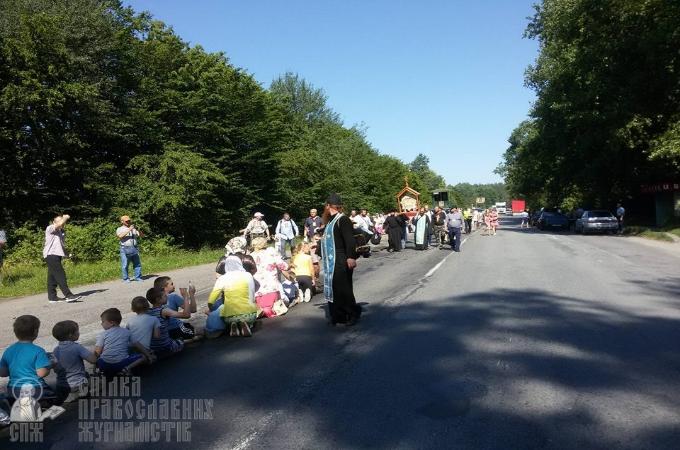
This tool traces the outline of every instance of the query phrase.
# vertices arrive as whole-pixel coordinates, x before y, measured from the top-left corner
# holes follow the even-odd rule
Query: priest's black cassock
[[[401,243],[403,231],[403,227],[404,221],[399,217],[394,215],[390,215],[385,218],[384,226],[386,230],[388,237],[388,250],[397,251],[401,251]]]

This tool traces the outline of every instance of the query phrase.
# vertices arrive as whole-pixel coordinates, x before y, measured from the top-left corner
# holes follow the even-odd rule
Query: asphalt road
[[[517,221],[505,219],[497,236],[470,235],[459,254],[445,250],[407,251],[396,254],[382,252],[360,262],[354,289],[366,313],[357,327],[331,327],[325,324],[320,297],[293,309],[287,317],[265,320],[252,338],[226,338],[200,343],[173,359],[162,362],[146,370],[141,380],[141,399],[207,399],[213,402],[209,419],[190,421],[191,443],[79,443],[79,411],[73,407],[56,420],[45,423],[42,448],[67,449],[79,448],[302,449],[678,449],[680,436],[680,254],[676,249],[613,236],[582,236],[517,229]]]

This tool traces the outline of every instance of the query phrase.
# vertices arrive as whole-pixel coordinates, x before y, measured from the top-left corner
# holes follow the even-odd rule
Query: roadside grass
[[[676,236],[680,237],[680,227],[676,227],[678,228],[673,228],[667,231],[670,233]]]
[[[2,282],[0,286],[0,298],[16,297],[41,293],[46,291],[46,285],[47,269],[45,265],[13,264],[6,263],[2,270]],[[217,261],[223,254],[223,249],[202,249],[197,251],[179,250],[174,250],[170,253],[154,255],[141,255],[142,261],[143,275],[157,274],[170,270],[213,262]],[[74,263],[69,260],[65,260],[64,265],[70,287],[77,293],[74,287],[81,285],[113,280],[120,278],[120,260],[109,260],[94,262],[84,262]],[[130,265],[130,273],[132,273],[132,266]]]
[[[623,234],[631,236],[635,236],[650,239],[667,242],[674,242],[673,238],[667,234],[667,231],[659,231],[651,229],[647,227],[637,226],[628,226],[624,228]],[[680,229],[676,229],[669,232],[676,234]]]

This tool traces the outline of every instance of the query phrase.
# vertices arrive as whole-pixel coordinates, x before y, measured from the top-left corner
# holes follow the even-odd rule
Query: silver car
[[[599,232],[608,233],[616,232],[618,228],[618,221],[609,211],[601,210],[594,210],[590,211],[585,211],[581,217],[575,221],[575,232],[578,233],[580,232],[584,234],[592,232]]]

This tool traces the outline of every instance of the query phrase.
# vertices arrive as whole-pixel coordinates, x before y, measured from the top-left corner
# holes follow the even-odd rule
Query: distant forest
[[[190,247],[223,242],[225,237],[242,227],[256,209],[272,218],[287,210],[299,219],[305,217],[310,207],[320,207],[328,192],[340,192],[348,206],[383,212],[396,206],[394,195],[403,187],[405,176],[426,202],[432,190],[444,186],[443,178],[429,168],[427,158],[420,154],[410,165],[376,150],[368,142],[361,128],[343,124],[338,113],[329,108],[325,93],[293,72],[280,75],[265,89],[245,70],[231,65],[226,54],[205,52],[200,46],[190,46],[169,27],[145,13],[138,13],[116,1],[88,0],[4,0],[0,5],[0,155],[4,170],[0,182],[0,228],[29,230],[44,226],[55,214],[70,213],[73,223],[84,225],[96,220],[115,223],[119,215],[128,214],[156,236],[168,237],[173,244]],[[490,200],[501,197],[502,186],[457,185],[453,188],[462,205],[468,204],[473,196],[484,195]]]

